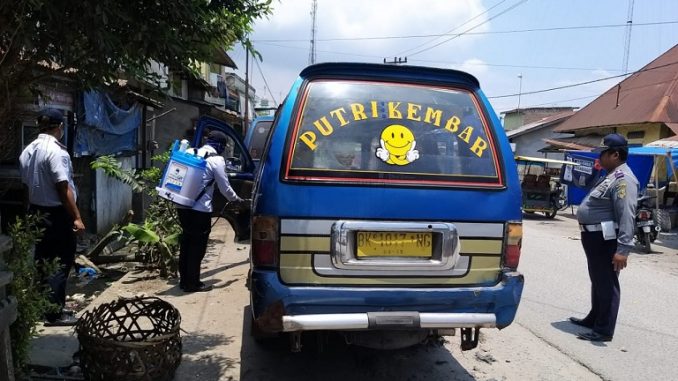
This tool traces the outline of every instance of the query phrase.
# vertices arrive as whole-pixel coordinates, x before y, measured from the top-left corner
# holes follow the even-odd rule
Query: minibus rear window
[[[254,129],[252,136],[250,144],[249,149],[250,154],[253,159],[260,159],[265,144],[273,122],[271,121],[260,121],[253,127]]]
[[[391,183],[501,187],[503,183],[493,135],[473,93],[465,89],[379,82],[325,80],[309,82],[305,90],[293,130],[287,157],[285,176],[286,180]]]

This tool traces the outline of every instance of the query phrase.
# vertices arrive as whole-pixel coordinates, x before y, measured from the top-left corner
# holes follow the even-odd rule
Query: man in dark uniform
[[[579,339],[593,341],[611,341],[614,335],[620,299],[619,271],[626,267],[628,254],[632,248],[635,226],[635,213],[638,190],[638,181],[626,163],[628,152],[627,140],[619,134],[611,134],[604,137],[602,146],[593,151],[600,152],[600,164],[607,172],[607,176],[598,182],[580,204],[577,214],[577,218],[580,225],[582,243],[587,259],[589,276],[592,284],[591,291],[591,311],[582,319],[571,317],[570,321],[577,325],[591,329],[591,331],[578,334]]]
[[[64,120],[61,112],[54,109],[45,109],[39,115],[37,121],[40,132],[39,136],[24,149],[19,158],[22,181],[28,188],[29,213],[39,213],[44,217],[41,222],[41,226],[44,230],[42,238],[35,246],[35,258],[37,262],[59,259],[59,269],[53,274],[44,274],[43,282],[51,287],[50,301],[60,307],[59,311],[47,315],[45,325],[73,325],[78,321],[71,315],[64,312],[68,275],[74,263],[76,244],[76,234],[83,233],[85,229],[76,203],[77,193],[73,180],[71,159],[64,145],[60,143],[64,133]]]

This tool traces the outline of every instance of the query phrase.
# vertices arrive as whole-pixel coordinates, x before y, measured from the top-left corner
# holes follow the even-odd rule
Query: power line
[[[644,88],[651,87],[665,83],[674,82],[674,78],[670,80],[666,80],[649,83],[640,86],[628,87],[623,87],[619,89],[620,93],[624,93],[633,90]],[[536,107],[540,106],[553,104],[573,101],[591,98],[602,96],[599,94],[595,95],[591,95],[587,96],[555,101],[547,102],[538,104],[534,104],[526,107]],[[630,73],[627,75],[631,75],[635,73]],[[526,93],[522,93],[523,95]]]
[[[466,64],[493,67],[501,67],[527,69],[543,69],[583,71],[602,70],[613,72],[617,72],[622,71],[619,69],[606,69],[598,67],[597,68],[575,67],[546,66],[534,65],[501,64],[497,64],[482,62],[483,63],[445,61],[435,60],[413,59],[409,59],[410,62],[430,63],[452,65],[459,65]],[[355,53],[337,51],[323,50],[317,50],[317,52],[340,55],[370,58],[375,58],[382,59],[383,56],[359,54]],[[306,50],[306,48],[272,43],[261,43],[259,44],[289,49]]]
[[[433,39],[424,43],[395,54],[395,56],[399,56],[405,54],[409,52],[417,49],[438,39],[443,36],[447,35],[456,30],[471,22],[479,17],[484,15],[493,9],[505,2],[507,0],[501,0],[500,2],[494,5],[483,12],[473,17],[461,24],[445,32],[439,36],[437,36]]]
[[[271,92],[270,87],[268,84],[263,72],[260,66],[259,61],[255,58],[254,60],[261,76],[264,82],[265,86],[275,105],[276,106],[279,104]]]
[[[452,62],[448,61],[428,60],[423,60],[411,59],[412,62],[433,63],[453,65],[462,65],[462,64],[483,66],[496,67],[506,67],[510,68],[531,69],[538,69],[563,70],[584,71],[603,70],[613,72],[622,70],[616,69],[590,68],[582,67],[568,67],[554,66],[532,65],[503,64],[497,64],[482,62],[475,63],[473,62]]]
[[[529,95],[536,94],[553,91],[580,86],[584,85],[603,81],[622,77],[627,76],[634,73],[624,74],[601,78],[594,80],[586,81],[573,84],[560,86],[536,91],[523,92],[519,94],[525,95]],[[512,97],[520,95],[516,93],[514,94],[509,94],[497,96],[491,96],[487,99],[495,99]]]
[[[342,55],[359,57],[372,58],[379,58],[380,60],[384,57],[382,56],[370,55],[360,54],[345,52],[339,52],[327,50],[316,50],[316,52],[328,53]],[[259,42],[259,44],[264,45],[279,47],[289,49],[306,50],[306,48],[298,47],[294,46],[282,45],[273,43]]]
[[[527,2],[527,0],[520,0],[520,1],[505,9],[497,14],[490,17],[486,20],[469,28],[462,32],[453,36],[434,45],[426,48],[420,49],[408,55],[410,57],[412,57],[430,50],[439,46],[447,43],[483,25],[510,11]]]
[[[502,15],[512,10],[528,1],[529,0],[520,0],[520,1],[507,8],[500,12],[490,17],[484,21],[472,27],[467,29],[459,34],[455,35],[436,44],[432,46],[418,50],[408,55],[410,57],[417,55],[435,48],[461,36],[481,26]]]
[[[475,35],[484,35],[507,34],[525,33],[554,31],[577,30],[602,29],[628,27],[628,23],[622,24],[611,24],[591,25],[569,26],[542,28],[534,28],[507,30],[476,32],[471,32],[452,34],[434,34],[412,35],[390,36],[364,37],[351,37],[337,38],[315,39],[319,42],[346,41],[379,40],[406,39],[441,37],[450,36],[455,37]],[[640,23],[634,23],[633,27],[667,25],[678,24],[678,20],[667,21]],[[252,40],[252,42],[262,43],[263,42],[308,42],[308,39],[263,39],[261,40]]]
[[[628,76],[639,73],[647,71],[655,70],[669,66],[678,64],[678,61],[650,68],[642,69],[629,73],[606,77],[593,80],[555,87],[539,90],[527,92],[520,92],[521,95],[529,95],[536,94],[558,90],[580,86],[603,81]],[[494,99],[512,97],[520,95],[516,92],[515,94],[509,94],[497,96],[491,96],[487,99]]]
[[[537,104],[533,104],[526,106],[522,108],[526,108],[537,107],[547,105],[553,105],[559,103],[569,102],[573,101],[586,99],[591,98],[597,97],[600,95],[592,95],[588,96],[574,98],[561,100],[559,100],[548,102]],[[499,112],[502,113],[504,112]]]

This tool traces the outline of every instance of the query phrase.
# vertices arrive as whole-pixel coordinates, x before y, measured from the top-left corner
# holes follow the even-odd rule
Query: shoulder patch
[[[614,177],[617,179],[624,178],[624,174],[623,171],[615,171],[614,173]]]
[[[626,182],[619,182],[616,187],[616,189],[617,195],[619,199],[624,199],[626,195],[626,188],[627,190]]]

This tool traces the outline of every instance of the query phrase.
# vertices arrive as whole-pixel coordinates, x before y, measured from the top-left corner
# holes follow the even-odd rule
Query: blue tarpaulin
[[[576,166],[565,166],[561,171],[561,179],[563,183],[568,185],[567,199],[568,205],[579,205],[588,192],[591,187],[596,184],[598,179],[606,174],[605,169],[598,169],[597,161],[599,153],[588,152],[584,151],[565,152],[565,160],[573,161],[581,164]],[[654,155],[640,152],[634,150],[638,148],[650,148],[648,147],[635,147],[630,149],[627,163],[639,181],[641,191],[646,187],[650,180],[654,163]]]
[[[674,175],[672,171],[678,167],[678,148],[653,147],[645,146],[643,147],[633,147],[629,149],[630,154],[637,155],[643,155],[657,157],[664,157],[666,161],[666,178],[659,178],[660,186],[671,180]],[[663,177],[663,173],[659,175]]]
[[[96,91],[89,91],[84,94],[84,120],[78,127],[75,144],[75,154],[79,156],[112,154],[124,151],[136,151],[137,137],[137,130],[142,121],[142,107],[137,103],[127,109],[120,108],[113,102],[107,94]]]

